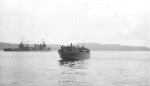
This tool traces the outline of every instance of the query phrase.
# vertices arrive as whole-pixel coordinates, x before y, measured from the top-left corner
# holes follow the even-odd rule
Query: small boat
[[[86,48],[83,46],[82,47],[76,46],[76,47],[72,45],[72,42],[70,46],[63,46],[62,44],[61,49],[58,50],[58,52],[60,56],[61,59],[67,60],[71,59],[72,60],[76,60],[85,59],[89,59],[91,54],[90,51],[90,49]]]

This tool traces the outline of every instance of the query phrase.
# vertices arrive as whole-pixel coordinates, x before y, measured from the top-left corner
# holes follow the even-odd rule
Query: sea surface
[[[6,52],[0,51],[0,86],[150,86],[150,52],[146,51],[92,51],[91,54],[91,58],[87,60],[69,61],[65,61],[61,60],[57,52],[56,51],[48,52]]]

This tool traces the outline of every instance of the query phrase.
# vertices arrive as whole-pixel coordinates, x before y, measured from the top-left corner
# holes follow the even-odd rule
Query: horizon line
[[[131,46],[131,47],[147,47],[147,48],[150,48],[150,46],[144,46],[144,45],[125,45],[125,44],[119,44],[119,43],[110,43],[108,44],[108,43],[98,43],[98,42],[79,42],[79,43],[73,43],[73,45],[77,45],[77,44],[86,44],[87,43],[88,44],[89,43],[90,44],[90,43],[93,43],[93,44],[102,44],[102,45],[120,45],[120,46],[129,46],[129,47]],[[67,44],[58,44],[58,43],[46,43],[47,45],[70,45],[71,44],[71,42]],[[0,43],[19,44],[19,43],[11,43],[11,42],[0,42]],[[28,43],[28,44],[38,44],[38,43]],[[27,43],[24,43],[27,44]],[[42,42],[41,42],[42,43]],[[40,44],[40,43],[39,44]]]

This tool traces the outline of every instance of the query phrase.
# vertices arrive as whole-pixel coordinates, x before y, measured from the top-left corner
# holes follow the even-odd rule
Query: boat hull
[[[58,52],[60,56],[60,58],[66,60],[70,59],[75,60],[85,59],[89,59],[91,54],[86,52]]]
[[[18,51],[25,52],[36,51],[34,52],[38,51],[45,52],[50,51],[52,51],[48,49],[42,50],[27,50],[15,49],[4,49],[5,52],[17,51],[18,53]]]

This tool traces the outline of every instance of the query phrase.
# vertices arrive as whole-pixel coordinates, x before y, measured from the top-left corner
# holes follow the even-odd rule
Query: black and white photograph
[[[0,86],[150,86],[150,0],[0,0]]]

